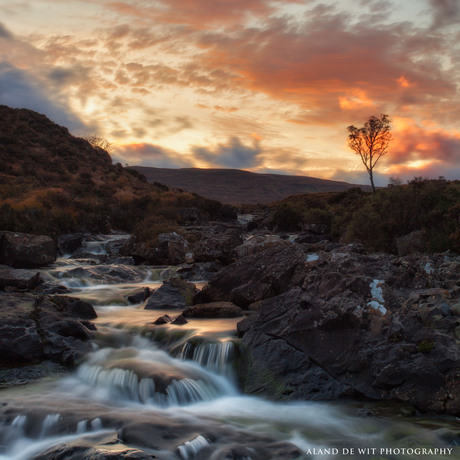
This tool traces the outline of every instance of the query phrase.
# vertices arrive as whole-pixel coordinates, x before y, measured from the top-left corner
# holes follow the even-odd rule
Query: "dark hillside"
[[[232,204],[266,204],[278,201],[291,195],[305,193],[342,191],[357,186],[347,183],[302,176],[294,176],[274,174],[259,174],[246,171],[230,169],[206,169],[192,168],[174,169],[134,166],[129,168],[139,172],[146,176],[150,183],[157,181],[172,187],[178,188],[197,193],[205,197],[215,199],[223,203]],[[358,186],[369,191],[369,186]]]
[[[219,214],[220,204],[191,194],[171,191],[165,186],[149,184],[144,177],[135,171],[124,169],[120,164],[113,165],[109,154],[102,149],[92,147],[86,140],[72,136],[67,129],[52,122],[45,116],[27,109],[14,109],[0,105],[0,229],[55,235],[62,233],[78,231],[106,231],[112,228],[130,231],[147,217],[154,221],[180,222],[183,210],[188,207],[196,207],[206,214]]]

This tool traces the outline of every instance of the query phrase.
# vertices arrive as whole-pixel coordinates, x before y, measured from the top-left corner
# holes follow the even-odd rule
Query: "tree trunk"
[[[369,172],[370,180],[372,188],[372,201],[374,201],[375,193],[375,186],[373,178],[373,173],[372,169],[369,169],[368,172]]]

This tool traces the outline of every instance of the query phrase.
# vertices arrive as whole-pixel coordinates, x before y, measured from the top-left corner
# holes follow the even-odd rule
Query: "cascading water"
[[[142,310],[128,304],[126,297],[146,286],[154,289],[160,285],[160,269],[152,267],[136,267],[84,265],[67,258],[43,273],[47,280],[64,280],[73,294],[96,305],[98,316],[93,350],[73,373],[63,378],[2,390],[3,405],[0,410],[0,460],[55,459],[67,448],[93,459],[114,458],[147,458],[139,450],[160,459],[213,459],[234,458],[252,460],[271,458],[283,459],[300,458],[321,460],[338,459],[340,455],[327,453],[323,448],[396,447],[403,443],[410,446],[453,447],[460,438],[455,430],[455,421],[439,421],[419,418],[407,419],[393,416],[391,408],[384,408],[379,417],[361,417],[356,415],[358,404],[308,403],[276,403],[243,394],[236,388],[232,362],[240,354],[234,332],[237,319],[191,320],[187,325],[151,325],[156,318],[171,311]],[[376,457],[386,459],[409,459],[414,457],[399,454]],[[455,455],[437,454],[436,459],[454,459]],[[94,250],[99,251],[105,243],[99,240]],[[347,455],[351,459],[372,457]]]

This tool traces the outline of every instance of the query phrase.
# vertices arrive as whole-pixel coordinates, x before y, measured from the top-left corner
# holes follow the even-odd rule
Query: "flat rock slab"
[[[8,286],[13,287],[20,289],[32,289],[36,287],[40,282],[41,278],[39,273],[35,271],[24,269],[15,269],[4,265],[0,265],[0,290]]]

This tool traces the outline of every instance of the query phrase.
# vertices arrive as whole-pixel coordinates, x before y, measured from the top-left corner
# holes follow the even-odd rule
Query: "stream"
[[[405,416],[398,405],[356,402],[275,402],[244,394],[239,387],[235,367],[241,353],[236,334],[236,323],[242,319],[190,319],[186,325],[154,325],[153,321],[164,314],[177,317],[181,311],[140,309],[140,304],[129,305],[126,298],[144,287],[158,288],[164,279],[174,274],[174,267],[125,266],[121,263],[96,264],[93,259],[62,257],[53,266],[40,270],[45,280],[53,280],[71,289],[70,294],[94,305],[98,315],[91,351],[73,373],[0,390],[0,405],[8,405],[7,418],[0,426],[0,460],[80,458],[76,449],[72,457],[44,454],[53,446],[81,445],[94,447],[100,456],[93,458],[148,458],[135,455],[138,448],[158,459],[283,459],[298,458],[326,460],[347,458],[400,459],[422,458],[443,459],[458,459],[459,421],[451,417]],[[89,243],[84,250],[89,254],[105,255],[109,245],[123,238],[117,235]],[[195,280],[198,287],[204,286],[202,280]],[[123,455],[127,445],[131,450]]]

